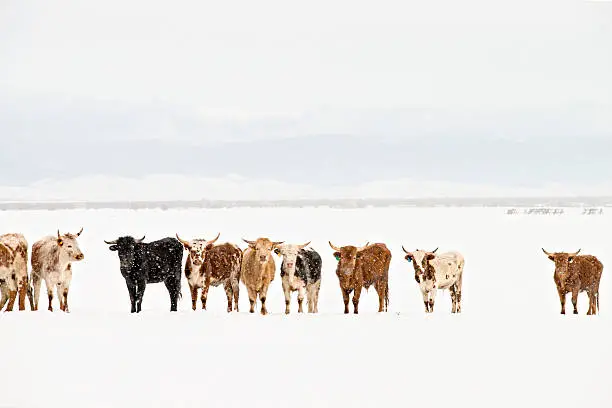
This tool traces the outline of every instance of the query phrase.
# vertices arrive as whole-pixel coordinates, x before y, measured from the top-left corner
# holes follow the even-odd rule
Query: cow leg
[[[255,305],[257,298],[257,292],[249,287],[247,286],[248,295],[250,304],[250,313],[254,313],[255,311]]]
[[[206,310],[207,297],[209,290],[210,286],[210,282],[209,281],[205,281],[202,290],[201,298],[202,304],[202,309],[205,310]]]
[[[378,312],[384,312],[385,310],[385,304],[386,288],[386,284],[383,282],[376,282],[375,287],[377,293],[379,298],[379,308]]]
[[[166,280],[165,279],[164,283],[169,293],[171,306],[170,307],[170,311],[177,311],[178,301],[179,289],[179,285],[174,278],[170,278]]]
[[[61,285],[59,286],[58,287],[58,297],[60,300],[60,309],[65,312],[68,313],[69,311],[67,297],[68,299],[68,293],[69,289],[67,285]]]
[[[578,290],[576,290],[572,292],[572,301],[573,307],[574,309],[573,314],[578,314],[577,304],[578,298],[578,294],[579,294]]]
[[[18,285],[19,302],[18,303],[19,310],[21,311],[25,310],[25,301],[27,296],[28,284],[28,280],[26,275],[19,280]]]
[[[452,285],[449,289],[450,294],[451,296],[452,304],[452,308],[451,313],[457,313],[457,301],[456,292],[457,290],[456,285]]]
[[[314,306],[313,304],[314,313],[318,313],[318,300],[319,296],[320,286],[321,281],[319,280],[316,284],[316,286],[314,292]]]
[[[285,300],[285,314],[289,314],[291,312],[290,311],[291,289],[286,275],[282,280],[282,287]]]
[[[141,311],[142,307],[142,303],[146,287],[146,283],[145,281],[141,281],[136,284],[136,295],[135,293],[136,313],[142,312]]]
[[[41,277],[36,273],[32,273],[33,295],[33,310],[36,311],[38,310],[38,306],[40,294],[41,285],[42,281]]]
[[[434,304],[437,290],[435,288],[431,290],[429,296],[429,304],[430,312],[433,313],[434,309]]]
[[[298,290],[298,313],[303,313],[303,303],[306,293],[305,287],[304,286],[300,286]]]
[[[348,289],[342,289],[343,298],[344,302],[344,314],[348,314],[349,312],[349,306],[348,308],[349,300],[349,296],[351,291]]]
[[[232,300],[233,296],[231,284],[231,283],[227,281],[224,283],[224,287],[227,298],[228,305],[227,307],[227,311],[229,314],[232,310]]]
[[[558,289],[558,294],[560,299],[561,307],[561,314],[565,314],[565,313],[566,293],[565,293]]]
[[[131,313],[135,313],[136,311],[136,293],[137,291],[136,286],[134,283],[126,281],[126,285],[128,290],[131,304]]]
[[[7,302],[9,298],[9,291],[7,286],[4,282],[0,282],[0,311],[3,309]]]
[[[356,286],[354,292],[352,302],[353,300],[354,310],[354,314],[358,314],[358,307],[361,293],[362,287],[360,286]]]
[[[231,279],[231,284],[234,302],[234,310],[239,313],[239,282],[237,279],[233,279],[232,281]]]
[[[268,313],[266,306],[266,298],[268,286],[264,285],[259,293],[259,298],[261,302],[261,314],[263,315],[267,315]]]
[[[425,291],[422,291],[422,295],[425,307],[426,314],[427,313],[429,313],[429,293]]]
[[[192,301],[192,310],[194,310],[195,311],[197,307],[197,301],[198,289],[195,285],[189,284],[190,288],[191,295]]]
[[[8,293],[8,303],[6,309],[6,311],[12,311],[17,295],[17,291],[18,290],[10,289]]]

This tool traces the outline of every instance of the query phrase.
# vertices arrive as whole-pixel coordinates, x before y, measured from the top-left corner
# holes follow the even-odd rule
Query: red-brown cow
[[[373,284],[379,296],[379,312],[387,311],[389,301],[388,274],[391,258],[391,253],[384,243],[367,244],[363,247],[359,248],[352,246],[336,247],[329,241],[330,248],[334,249],[334,257],[339,261],[337,267],[336,273],[338,277],[345,305],[344,314],[349,313],[348,303],[350,293],[354,291],[353,299],[354,313],[358,315],[358,306],[362,288],[368,289]]]

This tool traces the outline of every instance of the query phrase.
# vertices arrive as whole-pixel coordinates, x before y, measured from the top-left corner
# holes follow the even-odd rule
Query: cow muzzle
[[[80,261],[81,260],[85,259],[84,258],[84,255],[83,254],[79,254],[75,256],[75,259]]]
[[[260,257],[260,262],[262,263],[266,262],[267,258],[267,256],[260,256],[259,259]]]
[[[294,267],[294,263],[288,263],[287,262],[286,267],[290,269]]]

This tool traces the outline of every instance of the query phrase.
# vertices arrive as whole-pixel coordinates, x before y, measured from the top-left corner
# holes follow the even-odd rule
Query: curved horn
[[[243,241],[250,245],[255,245],[256,241],[250,241],[243,238],[242,239]]]
[[[57,231],[57,235],[58,239],[61,237],[59,229]]]
[[[146,235],[144,236],[140,239],[135,240],[136,243],[142,243],[142,242],[145,238]]]
[[[406,250],[405,249],[402,244],[402,249],[406,254],[410,254],[410,252]]]
[[[272,242],[273,245],[279,245],[285,242],[283,241],[275,241],[277,242]]]
[[[358,251],[360,251],[364,249],[369,245],[369,241],[367,242],[366,243],[366,244],[360,248],[358,248]]]
[[[570,253],[569,256],[571,257],[575,257],[581,250],[580,248],[579,250],[573,253]]]
[[[302,249],[309,245],[311,242],[312,241],[308,241],[308,242],[302,245],[298,245],[299,248]]]
[[[113,241],[108,241],[104,240],[105,243],[110,245],[113,244],[117,244],[117,239]]]
[[[329,244],[332,249],[336,251],[341,251],[341,249],[337,247],[334,246],[331,242],[332,241],[328,241]]]
[[[184,245],[185,246],[187,246],[191,244],[187,241],[181,239],[178,235],[178,233],[176,233],[176,236],[180,243]]]
[[[548,256],[552,256],[553,254],[548,252],[542,248],[541,248],[544,253]]]
[[[80,231],[76,234],[76,237],[80,236],[80,235],[83,231],[83,226]]]
[[[434,253],[440,248],[438,247],[432,251],[430,252],[433,253]]]
[[[215,243],[218,239],[220,235],[220,231],[217,236],[212,240],[207,242],[207,245]]]

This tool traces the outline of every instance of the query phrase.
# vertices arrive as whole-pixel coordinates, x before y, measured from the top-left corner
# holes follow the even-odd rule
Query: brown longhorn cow
[[[580,292],[586,291],[589,298],[589,307],[587,315],[595,315],[599,310],[599,288],[600,280],[603,268],[603,264],[594,256],[590,255],[578,255],[580,249],[573,253],[560,252],[550,253],[542,248],[542,250],[550,260],[555,263],[554,279],[560,299],[561,305],[561,314],[565,314],[565,302],[567,293],[572,293],[572,302],[574,309],[573,313],[578,315],[577,304],[578,296]]]
[[[269,285],[274,280],[275,268],[275,262],[271,254],[274,246],[282,244],[285,241],[277,242],[270,241],[268,238],[259,238],[255,241],[251,241],[243,239],[249,246],[243,251],[243,255],[240,276],[240,280],[244,283],[247,288],[250,304],[250,313],[254,313],[255,304],[258,296],[261,302],[261,314],[266,315],[267,311],[265,302]]]
[[[367,244],[363,247],[359,248],[352,246],[336,247],[329,241],[330,247],[335,251],[334,256],[338,261],[336,272],[342,293],[344,302],[344,314],[349,313],[349,295],[354,291],[353,297],[354,313],[358,315],[358,306],[362,288],[368,289],[373,284],[379,297],[379,312],[387,311],[389,301],[388,274],[391,258],[391,253],[384,243]]]

